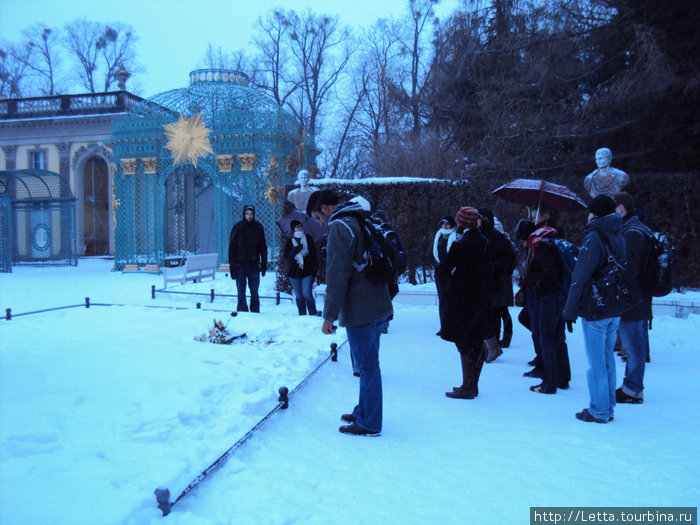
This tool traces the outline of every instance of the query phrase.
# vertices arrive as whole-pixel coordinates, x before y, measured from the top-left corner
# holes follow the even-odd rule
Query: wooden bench
[[[180,266],[170,267],[164,266],[163,270],[164,284],[163,288],[166,288],[169,282],[176,282],[184,285],[188,279],[196,282],[208,277],[215,279],[215,274],[217,269],[218,253],[208,253],[206,254],[188,255],[185,259],[184,264]]]

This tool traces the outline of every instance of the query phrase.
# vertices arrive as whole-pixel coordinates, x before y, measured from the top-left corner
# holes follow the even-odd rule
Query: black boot
[[[460,387],[456,387],[450,392],[444,393],[448,397],[458,399],[472,399],[478,395],[478,391],[473,383],[474,373],[474,367],[475,363],[472,352],[460,353],[460,361],[462,370],[463,382]]]

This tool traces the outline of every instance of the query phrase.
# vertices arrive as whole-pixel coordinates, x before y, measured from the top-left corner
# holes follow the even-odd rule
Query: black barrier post
[[[337,347],[337,343],[334,342],[330,344],[331,352],[330,350],[331,356],[331,361],[336,362],[337,362],[338,351]]]
[[[196,303],[196,308],[199,309],[201,308],[201,303],[199,302]]]
[[[215,291],[214,289],[210,289],[210,303],[213,303],[214,301],[215,295]]]
[[[289,400],[288,396],[289,392],[287,387],[283,386],[278,390],[279,394],[279,396],[278,401],[282,403],[280,407],[282,409],[287,409],[289,405]]]
[[[153,285],[151,287],[151,295],[152,299],[155,299],[156,293],[156,287],[157,286]]]
[[[90,307],[90,299],[89,297],[85,297],[85,307],[88,308]]]
[[[277,292],[276,295],[276,305],[279,306],[280,304],[280,292]]]
[[[168,488],[162,487],[158,487],[154,492],[156,496],[158,507],[162,512],[163,516],[167,516],[170,512],[172,504],[170,502],[170,492]]]
[[[10,308],[6,308],[6,320],[11,320],[12,316],[11,310]]]

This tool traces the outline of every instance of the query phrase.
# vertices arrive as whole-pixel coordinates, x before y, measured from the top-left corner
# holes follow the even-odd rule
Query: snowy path
[[[477,401],[449,400],[442,393],[459,378],[457,354],[453,346],[439,340],[432,331],[414,330],[414,326],[429,327],[430,309],[403,307],[382,342],[381,359],[384,381],[384,432],[376,439],[343,436],[337,432],[340,414],[350,409],[357,396],[357,381],[351,374],[347,351],[341,351],[339,363],[330,363],[293,400],[289,411],[278,416],[233,460],[184,501],[168,519],[175,523],[416,523],[527,523],[530,506],[591,506],[696,505],[699,497],[697,444],[699,394],[691,382],[678,382],[672,378],[692,364],[697,378],[697,359],[689,354],[689,340],[683,344],[682,325],[678,320],[664,319],[679,326],[677,340],[655,345],[655,360],[649,371],[649,399],[644,406],[618,406],[616,421],[608,425],[583,424],[575,419],[573,413],[586,405],[585,366],[580,331],[571,335],[573,379],[571,389],[551,397],[528,392],[532,381],[521,376],[531,355],[524,330],[517,329],[514,345],[497,362],[485,365]],[[679,410],[666,411],[666,402]]]

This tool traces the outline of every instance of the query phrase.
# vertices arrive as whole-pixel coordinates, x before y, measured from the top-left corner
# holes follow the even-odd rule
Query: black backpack
[[[555,238],[554,243],[556,247],[562,263],[562,277],[561,288],[565,296],[568,294],[571,283],[571,278],[579,253],[579,247],[564,239],[560,238]]]
[[[397,234],[388,223],[376,223],[361,213],[349,211],[338,216],[351,216],[357,220],[364,237],[365,250],[362,254],[362,262],[355,265],[356,269],[374,283],[387,283],[392,299],[399,291],[398,283],[399,277],[406,269],[406,255]]]
[[[651,235],[649,256],[642,270],[642,280],[641,285],[644,292],[655,297],[662,297],[668,294],[672,291],[674,278],[675,266],[675,252],[672,239],[669,235],[658,232],[651,231]]]

